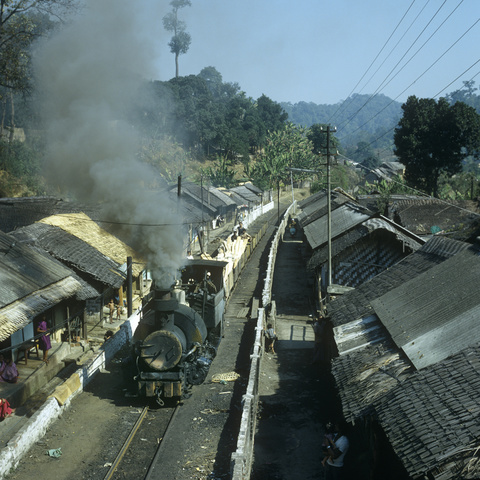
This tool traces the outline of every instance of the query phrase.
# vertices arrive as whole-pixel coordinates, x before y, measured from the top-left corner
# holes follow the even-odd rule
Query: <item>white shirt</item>
[[[334,459],[328,459],[327,462],[329,465],[337,467],[342,467],[344,458],[348,450],[349,446],[349,442],[346,436],[343,435],[335,441],[335,445],[337,449],[341,452],[341,454],[338,458]]]

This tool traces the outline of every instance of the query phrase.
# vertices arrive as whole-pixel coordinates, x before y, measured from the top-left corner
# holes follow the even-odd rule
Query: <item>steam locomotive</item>
[[[165,290],[153,286],[149,294],[143,300],[142,317],[135,333],[135,353],[137,373],[135,378],[139,395],[154,399],[161,407],[167,399],[179,400],[188,393],[190,386],[201,384],[205,379],[216,352],[220,340],[223,335],[225,302],[225,294],[223,286],[223,269],[227,263],[208,260],[191,260],[181,273],[181,278],[172,289]]]

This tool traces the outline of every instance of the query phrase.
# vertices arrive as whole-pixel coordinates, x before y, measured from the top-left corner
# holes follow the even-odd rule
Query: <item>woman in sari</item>
[[[48,328],[46,318],[42,316],[42,321],[38,324],[37,331],[39,333],[45,333],[39,339],[39,346],[43,353],[43,361],[48,365],[48,350],[51,349],[51,343],[49,333],[47,332]]]

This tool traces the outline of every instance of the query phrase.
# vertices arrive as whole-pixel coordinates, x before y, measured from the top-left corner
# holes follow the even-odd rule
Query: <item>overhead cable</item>
[[[346,98],[347,99],[351,97],[355,90],[383,51],[392,37],[395,33],[399,27],[414,4],[416,0],[413,0],[412,2],[386,41],[374,59],[369,66],[360,79]],[[345,99],[329,119],[327,122],[328,124],[334,118],[337,113],[345,104],[346,100]],[[351,99],[345,107],[346,109],[351,102]]]

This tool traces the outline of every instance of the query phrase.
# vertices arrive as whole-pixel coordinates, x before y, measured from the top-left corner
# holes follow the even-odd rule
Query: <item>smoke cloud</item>
[[[80,201],[99,204],[103,207],[102,220],[121,223],[121,238],[139,252],[148,262],[155,279],[165,287],[172,283],[176,272],[182,265],[184,233],[177,206],[173,205],[163,189],[158,187],[158,176],[146,165],[135,159],[139,143],[137,130],[126,118],[141,90],[145,95],[145,79],[151,79],[156,58],[155,46],[166,40],[161,37],[163,12],[152,12],[152,3],[138,2],[138,5],[126,0],[88,0],[84,11],[62,31],[39,46],[36,55],[35,70],[46,130],[48,149],[47,171],[50,179],[64,191],[72,194]],[[150,9],[149,16],[139,12],[147,3]],[[155,177],[157,189],[150,188]]]

